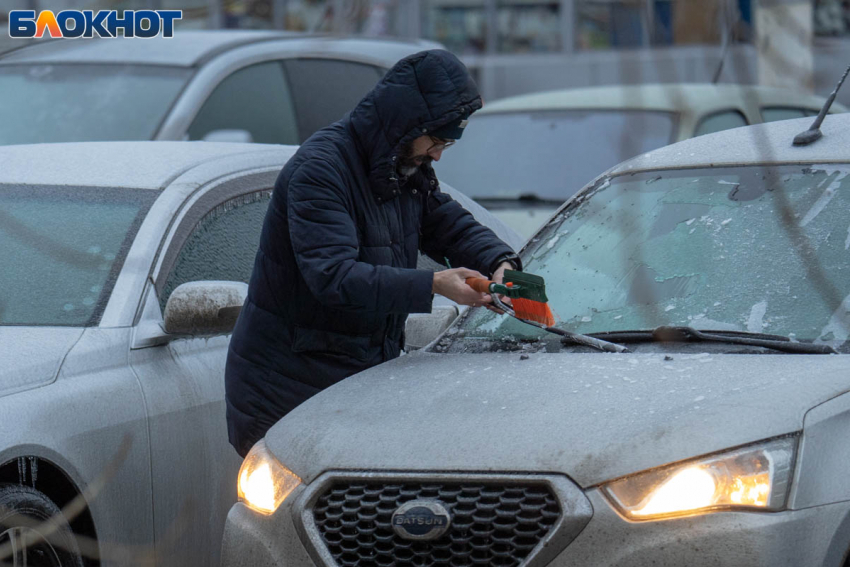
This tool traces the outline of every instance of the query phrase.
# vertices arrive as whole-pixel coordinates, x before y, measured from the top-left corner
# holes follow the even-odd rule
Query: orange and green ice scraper
[[[478,292],[492,294],[495,305],[509,314],[519,319],[540,324],[547,327],[554,325],[554,317],[547,303],[548,299],[545,292],[545,284],[542,277],[528,273],[511,270],[506,270],[504,276],[504,284],[499,284],[483,278],[467,278],[466,283]],[[506,305],[498,299],[498,295],[510,298],[512,307]]]

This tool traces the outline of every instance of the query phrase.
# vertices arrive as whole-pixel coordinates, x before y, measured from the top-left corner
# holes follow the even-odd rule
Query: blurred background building
[[[0,24],[6,29],[9,9],[183,9],[183,18],[175,29],[281,29],[306,32],[435,39],[460,56],[472,70],[487,100],[553,88],[658,82],[724,82],[776,85],[827,95],[850,60],[850,0],[5,0],[0,8]],[[16,45],[5,33],[0,36],[0,51]],[[850,90],[839,99],[850,104]]]

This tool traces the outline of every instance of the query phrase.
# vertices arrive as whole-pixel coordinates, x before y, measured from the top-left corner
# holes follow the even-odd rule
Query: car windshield
[[[100,188],[45,187],[0,185],[0,248],[3,264],[0,276],[0,325],[65,326],[89,326],[97,324],[134,236],[146,212],[157,195],[156,191]]]
[[[12,65],[0,66],[0,144],[44,143],[76,141],[119,141],[152,139],[175,99],[189,78],[190,70],[173,67],[133,65],[46,64],[42,65]]]
[[[561,328],[581,333],[650,329],[664,325],[777,334],[799,340],[842,344],[850,332],[850,231],[847,213],[850,208],[850,165],[829,165],[659,171],[600,180],[592,191],[569,205],[533,238],[523,253],[526,271],[544,277],[550,305]],[[526,339],[542,337],[543,331],[479,308],[464,321],[459,334],[465,340]]]
[[[491,114],[472,118],[459,142],[444,152],[439,162],[434,165],[438,177],[474,198],[513,198],[531,193],[542,199],[563,202],[600,173],[631,157],[666,145],[675,140],[676,115],[672,113],[641,111],[564,110]]]

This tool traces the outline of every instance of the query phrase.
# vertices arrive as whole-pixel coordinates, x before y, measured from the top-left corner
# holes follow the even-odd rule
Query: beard
[[[397,168],[400,174],[406,177],[413,175],[422,165],[429,165],[434,161],[429,155],[413,156],[412,148],[409,144],[401,154]]]

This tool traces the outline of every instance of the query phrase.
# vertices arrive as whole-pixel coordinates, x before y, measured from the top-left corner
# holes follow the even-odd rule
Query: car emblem
[[[451,515],[442,503],[434,500],[415,500],[406,503],[401,506],[393,513],[391,521],[393,529],[397,535],[404,539],[423,541],[435,540],[443,535],[449,529],[451,522]]]

